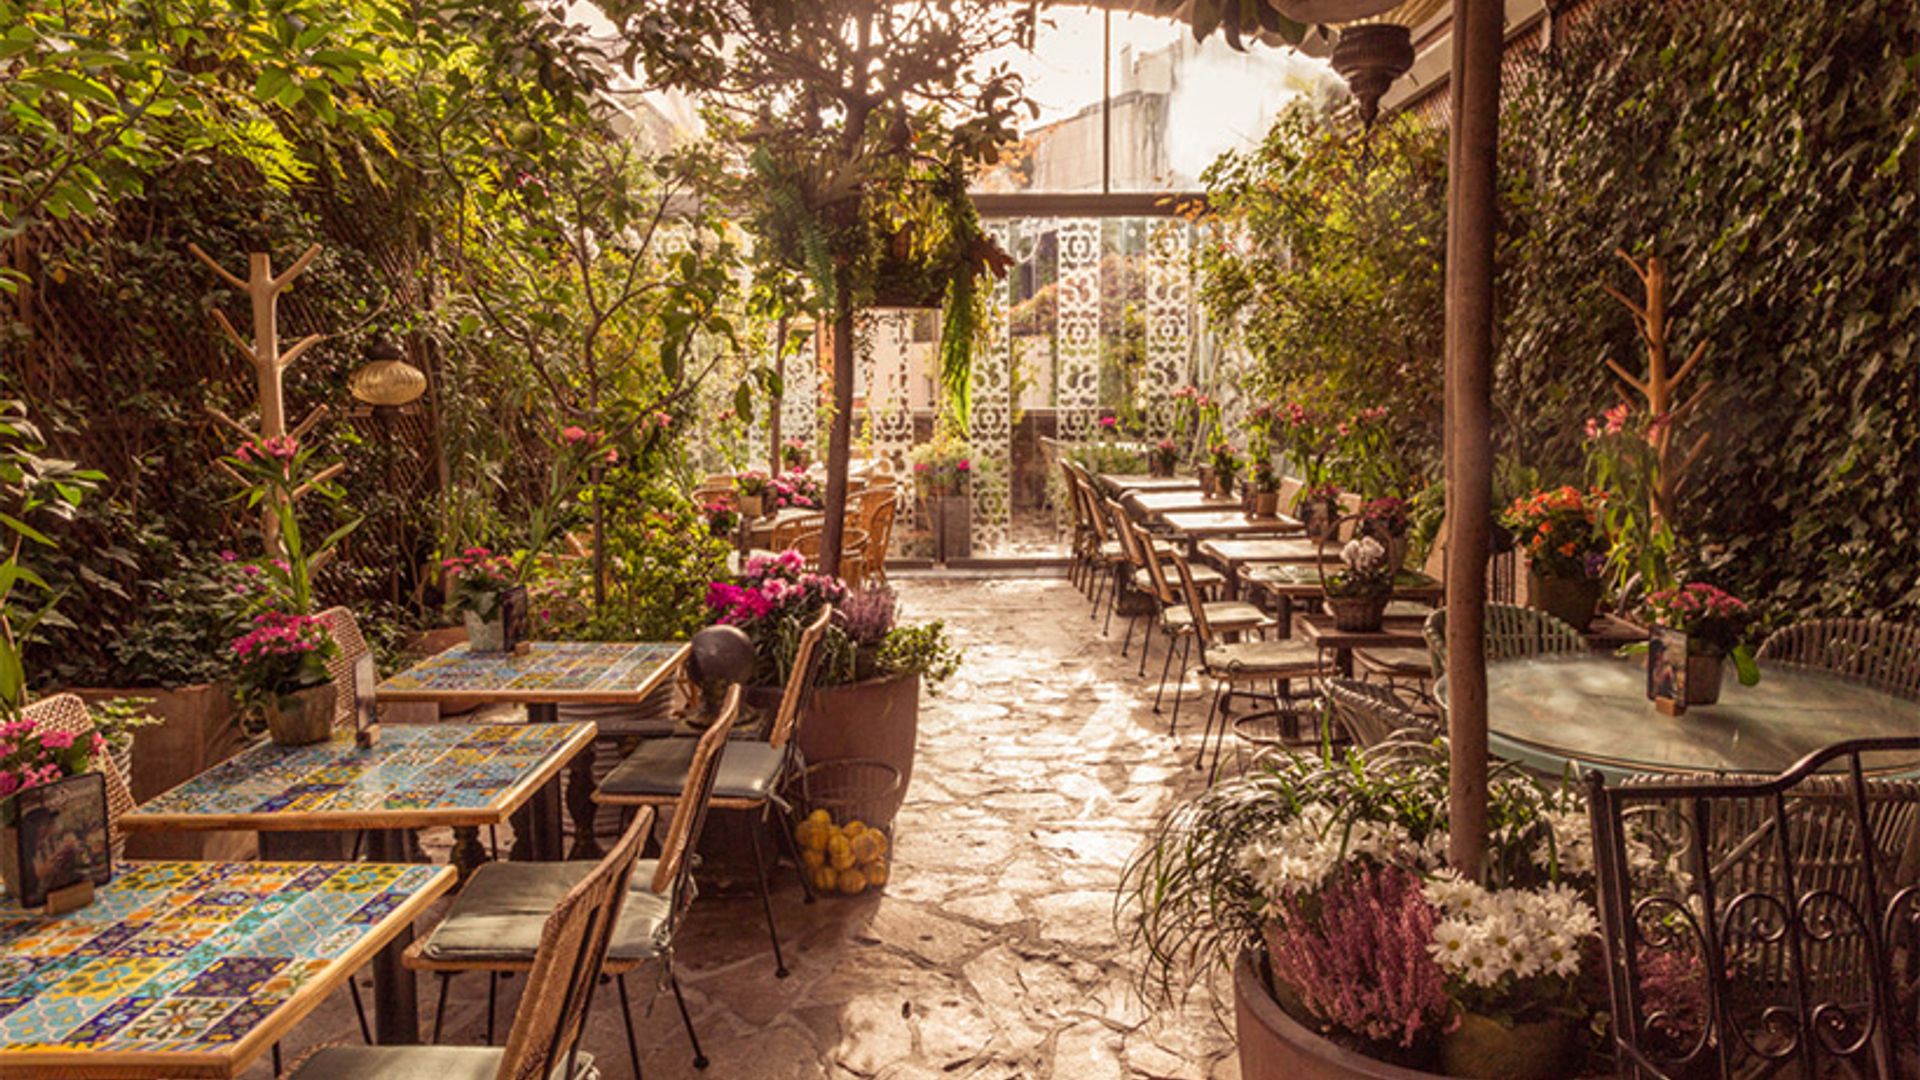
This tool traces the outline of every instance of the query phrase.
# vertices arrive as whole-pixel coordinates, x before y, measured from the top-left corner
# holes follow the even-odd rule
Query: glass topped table
[[[1771,774],[1784,771],[1809,753],[1846,739],[1920,734],[1920,703],[1886,694],[1867,685],[1815,669],[1779,664],[1764,665],[1759,685],[1744,687],[1728,673],[1717,705],[1691,707],[1675,718],[1656,712],[1647,697],[1644,662],[1602,655],[1504,661],[1488,665],[1489,735],[1492,753],[1555,774],[1571,762],[1576,769],[1596,768],[1613,780],[1636,771]],[[1920,764],[1868,756],[1869,768],[1904,770]],[[1436,689],[1443,704],[1447,696],[1444,679]]]
[[[56,917],[22,911],[10,903],[0,904],[0,1077],[21,1078],[121,1077],[235,1078],[455,884],[452,867],[294,862],[204,863],[129,863],[86,907]],[[375,978],[375,994],[383,1001],[397,989]]]

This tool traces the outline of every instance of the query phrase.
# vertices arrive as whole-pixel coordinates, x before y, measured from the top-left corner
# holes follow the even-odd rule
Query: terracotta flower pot
[[[331,736],[337,693],[332,684],[325,684],[267,701],[265,710],[269,737],[274,744],[285,746],[303,746],[325,741]]]
[[[1596,578],[1568,578],[1544,576],[1529,568],[1529,605],[1553,616],[1584,632],[1593,619],[1602,591],[1602,582]]]
[[[764,495],[759,493],[754,495],[737,495],[737,503],[739,511],[744,518],[749,519],[757,518],[764,515]]]
[[[1291,1017],[1275,998],[1264,974],[1265,964],[1255,951],[1243,952],[1233,971],[1237,1039],[1242,1080],[1430,1080],[1435,1074],[1371,1058],[1324,1038]]]
[[[871,759],[884,762],[900,772],[900,784],[893,796],[888,816],[897,811],[911,780],[917,745],[917,724],[921,683],[918,675],[893,675],[840,686],[819,687],[812,695],[795,739],[807,764],[849,759]]]
[[[1460,1016],[1456,1027],[1441,1038],[1441,1056],[1446,1075],[1481,1080],[1556,1080],[1570,1074],[1568,1062],[1575,1032],[1573,1022],[1563,1018],[1510,1025],[1496,1019],[1466,1012]]]
[[[1690,637],[1688,641],[1687,660],[1686,695],[1688,705],[1713,705],[1719,700],[1723,681],[1725,655],[1699,639]]]
[[[1278,517],[1278,507],[1279,495],[1278,491],[1258,491],[1254,494],[1252,514],[1253,517],[1270,519]]]

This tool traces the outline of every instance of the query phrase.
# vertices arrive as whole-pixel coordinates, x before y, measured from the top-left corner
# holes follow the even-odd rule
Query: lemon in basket
[[[884,854],[884,844],[878,830],[866,830],[853,835],[849,843],[854,858],[857,863],[864,864],[873,862]]]
[[[888,863],[883,859],[876,859],[863,868],[866,884],[878,888],[887,884],[889,876],[889,870]]]
[[[857,895],[863,892],[868,886],[868,876],[861,870],[856,868],[842,871],[837,876],[837,882],[840,892],[845,895]]]
[[[827,847],[827,859],[834,869],[844,871],[854,866],[855,858],[851,843],[844,835],[835,835],[829,839]]]

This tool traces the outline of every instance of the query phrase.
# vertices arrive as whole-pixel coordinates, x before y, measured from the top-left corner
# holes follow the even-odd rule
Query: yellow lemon
[[[844,828],[844,832],[850,837],[856,836],[867,830],[867,826],[862,822],[856,819],[848,823]]]
[[[859,869],[848,869],[838,875],[838,888],[844,895],[856,895],[864,891],[868,883],[868,879]]]
[[[844,871],[854,867],[855,861],[851,851],[842,851],[829,854],[829,863],[835,870]]]
[[[890,846],[887,834],[883,831],[870,829],[866,835],[871,835],[878,844],[877,856],[883,856],[887,854]]]
[[[851,841],[843,835],[833,835],[828,839],[825,849],[829,856],[838,856],[844,854],[851,855]]]
[[[801,860],[807,871],[814,872],[826,865],[826,856],[822,851],[811,848],[803,848],[801,852]]]
[[[801,840],[802,846],[807,849],[822,852],[827,850],[830,838],[827,828],[815,828],[809,832],[807,836]]]
[[[817,809],[809,815],[807,820],[829,826],[832,822],[831,814],[826,809]]]
[[[882,849],[876,832],[870,830],[854,836],[849,844],[856,860],[862,863],[870,862],[882,855]]]
[[[864,868],[864,874],[867,883],[875,887],[885,886],[889,877],[889,865],[884,859],[878,859]]]
[[[834,891],[837,885],[837,873],[833,868],[823,866],[814,871],[811,879],[815,891],[821,893],[830,893]]]
[[[794,838],[798,846],[804,849],[814,847],[812,839],[816,834],[822,831],[818,824],[809,820],[799,823],[794,830]]]

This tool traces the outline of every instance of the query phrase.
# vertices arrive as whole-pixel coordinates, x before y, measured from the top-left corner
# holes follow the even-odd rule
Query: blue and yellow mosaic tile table
[[[461,644],[429,658],[379,684],[375,691],[378,701],[434,703],[455,710],[501,702],[525,705],[530,722],[554,722],[561,704],[639,704],[666,685],[687,657],[685,643],[581,642],[532,642],[523,653],[474,653]],[[578,860],[596,859],[603,853],[594,835],[593,772],[594,750],[590,742],[571,762],[566,804],[574,826],[574,841],[567,857]],[[548,820],[546,799],[535,799],[527,830],[542,835],[544,842],[557,842],[559,825],[557,809]]]
[[[215,863],[130,863],[85,908],[49,917],[0,902],[0,1076],[12,1078],[235,1078],[453,885],[452,867],[292,862]]]

